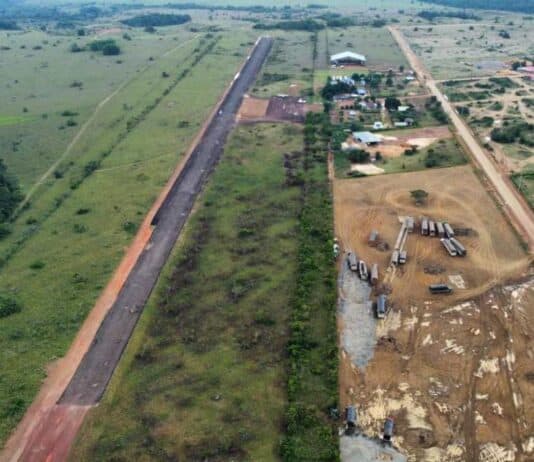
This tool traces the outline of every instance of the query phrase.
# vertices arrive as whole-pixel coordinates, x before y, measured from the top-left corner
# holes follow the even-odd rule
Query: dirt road
[[[388,28],[404,53],[413,69],[435,97],[441,102],[443,108],[456,128],[458,135],[463,141],[497,192],[513,222],[528,242],[531,249],[534,245],[534,215],[524,200],[515,189],[511,181],[502,174],[487,155],[476,139],[471,130],[459,116],[438,87],[436,82],[410,47],[402,32],[393,26]]]
[[[54,368],[39,394],[0,456],[1,461],[57,462],[65,460],[71,445],[89,407],[97,403],[103,394],[163,266],[187,219],[197,196],[223,151],[224,143],[235,122],[235,117],[243,95],[254,80],[272,45],[272,39],[261,38],[257,43],[254,50],[213,114],[212,118],[195,142],[190,154],[178,168],[170,182],[148,215],[135,242],[84,325],[68,353],[69,361],[60,360]]]

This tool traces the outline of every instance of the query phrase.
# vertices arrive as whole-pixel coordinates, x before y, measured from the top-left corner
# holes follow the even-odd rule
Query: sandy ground
[[[319,112],[323,110],[322,105],[318,104],[310,104],[306,102],[299,97],[291,96],[274,96],[269,99],[251,97],[247,95],[243,100],[242,104],[238,113],[237,120],[242,123],[272,122],[283,121],[299,123],[304,123],[306,112]]]
[[[529,262],[511,228],[468,166],[412,173],[370,178],[334,181],[334,200],[336,232],[344,249],[352,250],[369,263],[380,263],[380,279],[389,281],[391,310],[385,320],[375,320],[365,301],[376,296],[364,283],[342,276],[347,272],[345,263],[340,263],[340,303],[338,321],[342,351],[340,361],[340,394],[342,407],[353,403],[358,409],[360,430],[370,438],[380,437],[384,420],[388,416],[395,418],[396,432],[393,443],[410,461],[479,461],[484,462],[527,461],[534,457],[534,375],[532,337],[534,333],[534,281],[501,287],[498,283],[525,275]],[[469,251],[466,258],[453,258],[446,255],[437,238],[423,237],[418,233],[410,234],[407,241],[408,263],[394,271],[386,270],[391,252],[369,247],[366,240],[372,228],[378,230],[383,241],[393,246],[399,227],[399,215],[427,216],[437,219],[447,219],[453,226],[471,228],[471,235],[459,237]],[[434,282],[448,282],[455,288],[455,294],[446,297],[430,296],[426,286]],[[417,188],[426,189],[430,194],[427,206],[417,208],[410,197],[409,191]],[[342,453],[352,454],[370,445],[351,438],[348,444],[342,439]],[[436,275],[424,274],[427,266],[441,266],[444,272]],[[373,444],[369,450],[374,451],[379,445]],[[347,456],[342,461],[356,460]]]
[[[240,109],[238,113],[237,120],[241,121],[252,120],[260,119],[265,117],[267,113],[267,109],[269,105],[269,100],[265,99],[250,97],[249,95],[245,95]]]
[[[444,110],[450,118],[463,142],[493,186],[503,205],[506,212],[510,217],[518,232],[522,234],[531,248],[534,244],[534,214],[507,176],[491,159],[476,139],[473,133],[456,112],[452,105],[439,89],[437,84],[420,60],[410,47],[406,39],[400,30],[390,25],[389,29],[401,49],[406,56],[412,68],[426,85],[429,90],[441,103]]]
[[[220,106],[232,87],[230,84],[203,125],[142,223],[137,234],[111,279],[83,324],[64,358],[59,359],[47,367],[48,375],[35,399],[0,453],[0,462],[57,462],[65,460],[79,428],[88,409],[88,406],[62,405],[56,404],[71,380],[93,340],[99,327],[112,306],[129,275],[150,239],[153,229],[151,223],[164,202],[191,155],[203,137],[211,121],[216,115]],[[56,436],[56,426],[65,429],[61,438]],[[246,63],[242,63],[240,71]],[[38,454],[34,451],[38,447]]]

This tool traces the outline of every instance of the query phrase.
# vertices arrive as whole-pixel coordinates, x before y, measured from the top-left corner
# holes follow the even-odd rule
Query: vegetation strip
[[[339,458],[338,440],[335,422],[338,394],[338,363],[336,317],[336,278],[332,255],[333,237],[332,233],[333,219],[332,202],[327,170],[327,153],[332,130],[328,115],[308,113],[304,135],[304,155],[302,161],[302,207],[299,218],[299,245],[297,261],[297,282],[294,296],[291,302],[291,337],[288,347],[289,361],[287,425],[282,447],[283,460],[289,462],[304,461],[333,461]]]
[[[220,165],[214,173],[185,237],[162,277],[101,405],[93,410],[79,436],[72,460],[98,460],[105,458],[202,461],[207,460],[277,460],[278,446],[284,426],[287,326],[297,264],[298,214],[301,204],[296,159],[301,157],[301,130],[298,126],[266,125],[238,127],[231,137]]]

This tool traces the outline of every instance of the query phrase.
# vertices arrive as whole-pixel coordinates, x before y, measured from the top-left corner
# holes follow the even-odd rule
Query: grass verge
[[[300,216],[297,279],[296,289],[291,304],[291,337],[288,348],[289,356],[288,396],[289,404],[286,415],[287,424],[286,435],[282,443],[283,460],[288,462],[330,461],[339,460],[337,431],[331,417],[333,410],[337,408],[338,390],[338,356],[335,306],[336,302],[335,268],[332,261],[332,251],[333,237],[332,233],[333,215],[331,194],[327,172],[327,154],[331,131],[328,114],[309,114],[306,121],[303,172],[303,202]]]
[[[297,222],[301,191],[290,172],[299,155],[293,153],[284,163],[283,152],[296,153],[301,146],[301,129],[293,126],[259,125],[238,128],[231,136],[222,161],[218,167],[187,230],[184,245],[178,247],[162,277],[102,404],[91,413],[79,436],[72,460],[182,460],[193,461],[216,460],[277,460],[284,423],[284,410],[286,403],[286,346],[288,339],[291,296],[294,291],[298,246]]]

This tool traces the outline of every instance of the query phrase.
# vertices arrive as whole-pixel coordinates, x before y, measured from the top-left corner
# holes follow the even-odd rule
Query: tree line
[[[497,10],[530,13],[534,13],[534,2],[531,0],[516,0],[512,1],[506,0],[422,0],[424,2],[459,8],[471,8],[491,10]]]
[[[2,158],[0,160],[0,238],[4,237],[8,232],[7,228],[2,224],[8,221],[23,197],[16,179],[8,173],[7,168]]]
[[[120,21],[124,24],[133,27],[148,27],[167,26],[184,24],[191,21],[191,16],[187,14],[183,15],[152,13],[153,14],[140,15]]]

